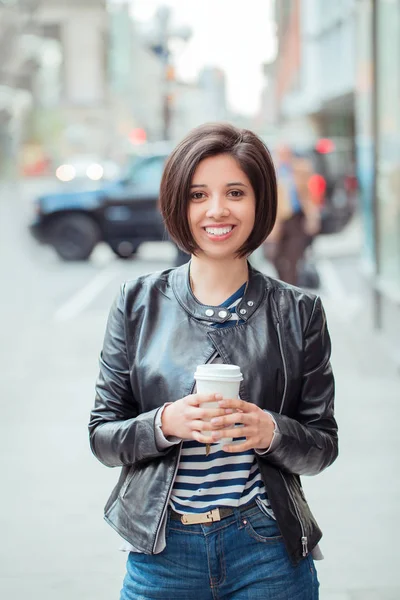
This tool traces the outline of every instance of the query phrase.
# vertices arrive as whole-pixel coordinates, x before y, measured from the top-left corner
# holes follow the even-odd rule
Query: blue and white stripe
[[[178,513],[198,513],[207,512],[216,507],[237,507],[246,505],[259,496],[268,509],[269,505],[266,492],[257,463],[254,451],[250,450],[238,453],[227,453],[223,451],[221,443],[211,444],[209,456],[206,456],[205,445],[193,440],[183,442],[178,471],[174,484],[170,500],[171,507]],[[240,302],[245,290],[245,284],[239,290],[220,306],[228,309],[232,313],[229,321],[212,325],[219,328],[236,325],[242,322],[236,312],[236,307]],[[234,440],[239,442],[240,438]]]
[[[220,506],[238,507],[248,504],[257,497],[266,500],[266,491],[252,450],[231,454],[221,451],[221,444],[211,444],[209,456],[205,455],[205,446],[195,441],[188,441],[183,444],[178,472],[175,480],[170,502],[175,511],[181,513],[193,513],[206,512]]]

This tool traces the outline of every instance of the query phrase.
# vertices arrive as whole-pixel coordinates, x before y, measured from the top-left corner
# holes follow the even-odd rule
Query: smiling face
[[[255,221],[255,195],[249,179],[232,156],[225,154],[219,154],[205,159],[201,161],[195,171],[191,184],[188,208],[188,219],[192,235],[199,249],[195,255],[204,254],[211,258],[222,259],[236,257],[238,251],[249,237],[253,229]]]

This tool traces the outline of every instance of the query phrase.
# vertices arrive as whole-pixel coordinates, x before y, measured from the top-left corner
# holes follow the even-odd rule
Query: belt
[[[216,508],[204,513],[190,513],[182,514],[178,513],[172,509],[170,511],[170,519],[181,521],[184,525],[199,524],[207,524],[211,525],[212,523],[217,522],[234,514],[235,508],[223,507],[221,508]],[[238,508],[241,510],[245,510],[258,506],[255,501],[247,505]]]

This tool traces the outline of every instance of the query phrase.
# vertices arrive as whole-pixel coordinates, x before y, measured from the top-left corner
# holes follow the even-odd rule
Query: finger
[[[199,404],[198,395],[196,394],[192,394],[184,398],[185,403],[190,406],[198,406]]]
[[[219,408],[206,408],[206,404],[202,404],[199,408],[193,409],[194,416],[196,419],[211,420],[212,418],[216,418],[225,416],[225,409]]]
[[[228,453],[238,453],[246,451],[250,449],[253,449],[253,444],[248,440],[239,443],[239,442],[228,444],[226,444],[222,446],[222,450]]]
[[[210,436],[205,436],[201,434],[201,433],[197,431],[193,431],[192,434],[192,438],[197,441],[203,444],[209,444],[213,443],[213,442]]]
[[[194,420],[189,424],[189,428],[193,431],[199,431],[197,432],[204,431],[212,431],[212,426],[211,422],[200,420]],[[208,438],[211,439],[211,437]]]
[[[238,399],[223,399],[218,402],[219,406],[226,409],[228,408],[232,409],[239,410],[242,412],[248,412],[250,411],[256,406],[248,402]]]
[[[248,413],[239,412],[235,412],[229,415],[212,417],[211,422],[213,426],[213,429],[217,429],[230,427],[236,424],[250,424],[253,419],[252,415]]]
[[[196,431],[200,432],[203,431],[207,431],[211,432],[215,431],[210,421],[206,421],[198,419],[193,419],[195,420],[190,421],[187,426],[192,431]],[[211,440],[211,436],[209,436],[210,441]],[[224,430],[217,430],[220,431],[226,431]]]
[[[222,394],[217,393],[219,394],[208,394],[206,395],[202,394],[198,394],[199,402],[199,404],[205,404],[209,402],[218,402],[223,399],[223,398]]]
[[[212,440],[216,442],[223,438],[239,438],[248,437],[254,433],[250,430],[248,430],[246,426],[237,426],[239,427],[221,429],[217,431],[213,430],[212,433]]]
[[[197,394],[192,394],[186,397],[185,399],[187,403],[188,404],[192,406],[198,406],[203,403],[208,402],[217,402],[222,399],[222,395],[220,394],[199,394],[195,393]]]
[[[208,422],[198,419],[193,419],[188,425],[189,429],[192,431],[198,431],[196,432],[205,431],[210,431],[212,430],[212,426],[210,422]]]

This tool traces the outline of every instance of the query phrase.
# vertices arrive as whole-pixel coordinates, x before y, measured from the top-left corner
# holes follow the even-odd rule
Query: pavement
[[[0,189],[0,267],[2,274],[0,359],[2,367],[0,386],[2,417],[0,424],[0,463],[2,479],[0,506],[0,597],[15,600],[107,600],[118,597],[125,566],[125,554],[118,552],[119,540],[114,531],[102,521],[102,508],[118,476],[118,470],[101,466],[89,452],[86,426],[93,399],[98,357],[109,307],[121,281],[171,265],[175,251],[170,244],[144,245],[136,261],[117,261],[104,245],[97,248],[90,262],[76,265],[62,263],[49,248],[39,246],[25,233],[30,211],[30,199],[38,189],[25,187]],[[316,564],[321,585],[320,600],[400,600],[400,571],[397,565],[397,548],[400,537],[400,490],[399,467],[400,377],[386,345],[372,327],[371,295],[360,271],[360,226],[355,222],[340,235],[317,239],[316,258],[322,279],[321,296],[326,310],[333,346],[332,361],[337,385],[336,408],[340,437],[340,454],[335,464],[319,476],[302,479],[310,505],[325,535],[320,545],[326,559]],[[271,273],[271,267],[259,253],[253,257],[257,267]]]
[[[366,312],[360,311],[349,323],[336,319],[327,307],[327,315],[332,341],[332,363],[336,380],[336,412],[339,428],[340,452],[337,461],[325,472],[316,478],[304,478],[303,484],[310,503],[324,533],[321,547],[326,559],[317,565],[322,591],[321,600],[400,600],[400,577],[396,559],[400,528],[398,514],[400,503],[400,481],[398,474],[400,466],[399,439],[400,407],[400,378],[396,366],[387,354],[379,337],[371,330]]]

